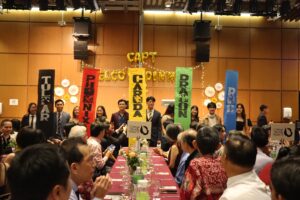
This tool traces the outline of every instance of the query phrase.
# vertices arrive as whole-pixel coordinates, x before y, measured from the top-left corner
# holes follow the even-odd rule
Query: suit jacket
[[[120,117],[120,113],[118,112],[112,114],[110,123],[113,123],[114,127],[115,130],[119,128],[119,127],[123,124],[119,122],[120,118],[118,117]],[[125,111],[124,116],[124,123],[126,123],[126,125],[129,118],[129,116],[128,112]]]
[[[30,116],[31,115],[27,114],[23,116],[21,122],[21,128],[25,127],[26,126],[30,126],[29,122],[30,120]],[[38,128],[38,122],[36,118],[35,127]],[[37,119],[37,114],[36,117]]]
[[[64,126],[69,122],[71,117],[69,113],[62,111],[61,115],[60,119],[61,117],[61,125],[60,130],[57,130],[57,112],[54,112],[53,115],[54,128],[53,131],[59,136],[63,138],[64,138],[65,134],[64,136],[65,131],[64,130]]]
[[[150,146],[152,147],[156,147],[158,139],[159,140],[161,140],[162,134],[161,116],[161,113],[158,111],[154,109],[154,110],[151,122],[152,122],[151,135]],[[147,116],[147,121],[149,121],[148,116],[149,115],[145,115]]]
[[[268,123],[267,119],[265,115],[260,114],[257,119],[257,126],[261,127],[268,124]]]

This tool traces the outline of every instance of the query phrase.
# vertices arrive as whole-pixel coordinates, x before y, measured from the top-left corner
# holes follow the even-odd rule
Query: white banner
[[[295,132],[295,124],[283,123],[275,123],[271,124],[271,139],[274,140],[279,140],[284,139],[288,141],[292,141],[294,140]]]
[[[128,121],[127,132],[127,137],[131,138],[135,138],[139,137],[143,139],[151,139],[151,126],[152,126],[151,122],[148,122]]]

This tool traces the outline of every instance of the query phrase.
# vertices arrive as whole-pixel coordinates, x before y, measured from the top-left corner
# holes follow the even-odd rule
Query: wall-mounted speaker
[[[195,21],[194,22],[194,39],[195,41],[204,40],[210,40],[211,37],[210,32],[210,25],[211,21],[203,20],[197,20]]]
[[[207,41],[196,41],[196,62],[209,62],[210,52],[210,40],[205,40]]]
[[[74,41],[74,59],[81,60],[87,60],[88,58],[88,41],[87,41],[77,40],[79,41]]]
[[[91,36],[91,22],[90,18],[84,17],[74,17],[74,30],[73,35],[74,37],[82,39],[82,38],[87,39]]]

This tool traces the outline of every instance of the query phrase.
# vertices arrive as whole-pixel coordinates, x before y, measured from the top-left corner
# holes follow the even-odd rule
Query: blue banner
[[[238,72],[236,71],[228,70],[226,71],[225,90],[224,110],[224,124],[228,133],[230,131],[236,129],[236,110],[237,98],[238,78]]]

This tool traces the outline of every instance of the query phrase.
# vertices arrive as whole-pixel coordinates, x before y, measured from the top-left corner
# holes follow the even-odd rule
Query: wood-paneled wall
[[[282,117],[282,107],[287,106],[293,107],[293,120],[298,119],[298,92],[300,88],[299,74],[300,42],[300,22],[292,22],[268,21],[260,17],[236,17],[224,16],[220,17],[212,16],[203,16],[212,21],[211,32],[212,36],[210,48],[210,63],[205,63],[204,76],[204,86],[213,85],[218,82],[224,83],[226,69],[233,69],[239,71],[239,82],[238,101],[244,104],[248,115],[254,122],[259,112],[259,105],[263,103],[269,105],[270,109],[269,120],[280,121]],[[28,103],[37,100],[37,85],[38,69],[56,69],[56,85],[60,85],[60,81],[65,78],[69,79],[72,84],[81,85],[82,70],[78,61],[73,60],[72,16],[79,16],[81,12],[64,12],[64,19],[68,22],[66,26],[61,27],[56,23],[61,20],[62,12],[57,12],[10,11],[0,16],[0,100],[3,104],[3,112],[0,118],[20,118],[26,111]],[[155,67],[166,70],[175,70],[176,66],[195,66],[195,45],[193,41],[193,21],[199,19],[199,15],[175,14],[160,14],[146,13],[144,17],[144,51],[157,51],[159,55],[156,59]],[[93,37],[88,48],[95,53],[89,59],[88,63],[103,69],[119,69],[125,66],[129,66],[126,56],[127,52],[138,51],[138,16],[134,13],[88,13],[84,14],[91,17],[93,24]],[[105,106],[109,115],[117,109],[117,100],[128,96],[128,81],[111,81],[109,82],[100,82],[97,103]],[[157,107],[160,111],[165,112],[159,101],[163,98],[174,98],[174,84],[166,82],[148,82],[148,94],[157,97]],[[201,117],[206,113],[206,109],[202,104],[204,98],[201,78],[202,70],[197,68],[194,72],[192,103],[200,106]],[[19,99],[19,106],[8,106],[8,100],[14,98]],[[64,109],[70,112],[74,105],[68,102]],[[218,23],[223,26],[222,31],[215,31],[214,26]]]

